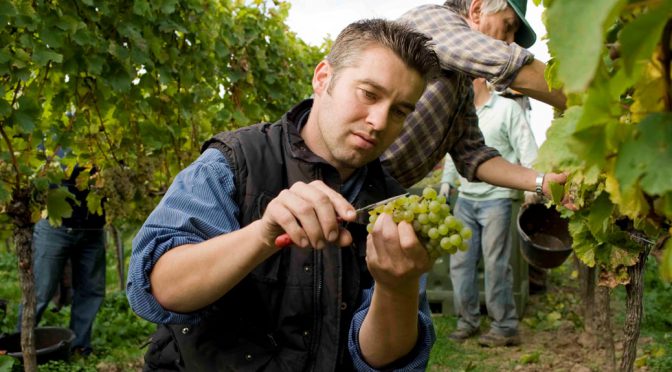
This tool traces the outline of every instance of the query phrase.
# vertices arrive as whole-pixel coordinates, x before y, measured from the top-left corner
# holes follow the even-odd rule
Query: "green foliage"
[[[47,192],[45,185],[59,181],[76,165],[96,165],[101,171],[89,181],[94,190],[87,203],[90,210],[100,212],[102,199],[110,220],[142,221],[176,173],[197,156],[202,142],[218,131],[240,127],[254,122],[275,120],[293,104],[309,96],[311,70],[324,53],[324,49],[308,46],[284,25],[290,4],[282,1],[249,3],[237,0],[95,2],[83,0],[60,2],[0,1],[0,145],[0,208],[4,209],[17,189],[29,190],[33,221],[46,209],[53,223],[70,214],[65,202],[68,195],[59,191]],[[67,150],[63,156],[56,155],[59,150]]]
[[[7,372],[12,371],[13,368],[16,363],[17,365],[15,358],[8,356],[6,356],[0,355],[0,372]]]
[[[116,258],[113,250],[108,249],[106,255],[106,295],[93,325],[92,338],[93,353],[87,358],[75,355],[68,362],[54,361],[39,366],[40,371],[63,371],[140,370],[142,365],[142,357],[147,348],[143,346],[155,329],[155,325],[138,317],[130,308],[124,292],[118,290],[118,276],[116,270]],[[18,305],[21,295],[17,278],[16,255],[9,250],[0,249],[0,282],[9,284],[0,286],[0,298],[9,301],[6,316],[0,312],[0,333],[12,333],[16,331]],[[66,306],[57,311],[52,311],[50,305],[43,315],[40,325],[68,327],[71,307]],[[133,235],[130,231],[123,235],[126,259],[130,256],[130,241]],[[14,364],[14,371],[22,370],[18,362]],[[0,367],[5,360],[0,356]],[[128,260],[124,265],[128,268]]]
[[[612,285],[629,281],[624,268],[636,263],[638,252],[651,248],[638,237],[653,242],[672,233],[669,229],[672,221],[672,146],[672,93],[669,72],[671,60],[672,1],[637,1],[615,0],[591,2],[577,0],[545,1],[549,46],[554,61],[546,74],[551,86],[564,88],[569,95],[569,107],[561,118],[554,121],[539,152],[538,167],[544,170],[561,170],[570,172],[570,178],[563,191],[570,194],[579,208],[577,212],[563,211],[569,218],[575,253],[585,263],[611,273],[600,278]],[[554,202],[558,203],[560,190],[554,190]],[[575,42],[579,34],[582,41]]]
[[[565,89],[570,92],[578,92],[584,90],[591,80],[599,62],[604,36],[605,27],[610,26],[624,0],[589,1],[579,0],[565,0],[556,2],[548,9],[547,20],[547,27],[549,35],[549,47],[555,51],[558,59],[562,61],[559,65],[558,77],[565,82]],[[577,37],[581,37],[581,42],[576,42]]]

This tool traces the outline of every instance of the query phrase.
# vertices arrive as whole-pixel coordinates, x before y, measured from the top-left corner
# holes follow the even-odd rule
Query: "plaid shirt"
[[[515,44],[508,45],[502,41],[496,40],[470,28],[464,19],[447,7],[440,5],[422,5],[404,14],[399,20],[409,24],[419,31],[431,37],[443,71],[441,76],[429,84],[417,104],[414,112],[407,118],[400,136],[381,157],[384,166],[404,187],[410,187],[426,175],[449,153],[459,173],[470,181],[476,181],[476,170],[481,163],[500,154],[494,149],[486,146],[478,126],[478,121],[473,102],[472,77],[484,77],[500,91],[509,86],[522,66],[532,61],[533,55],[528,51]]]

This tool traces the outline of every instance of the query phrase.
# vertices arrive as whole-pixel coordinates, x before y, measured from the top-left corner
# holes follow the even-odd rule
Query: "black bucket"
[[[75,334],[69,328],[55,327],[37,327],[35,330],[35,339],[37,363],[42,364],[54,360],[68,360],[71,353],[71,345],[75,338]],[[0,350],[5,350],[9,356],[22,360],[23,356],[21,350],[21,334],[17,332],[0,337]]]
[[[520,208],[517,225],[521,241],[521,251],[526,261],[536,267],[545,269],[558,267],[565,261],[572,251],[572,240],[568,228],[568,221],[560,217],[559,212],[553,208],[548,208],[542,204],[531,204]]]

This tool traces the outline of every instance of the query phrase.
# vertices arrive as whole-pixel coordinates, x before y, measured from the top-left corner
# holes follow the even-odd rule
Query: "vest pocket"
[[[155,371],[159,370],[164,371],[178,371],[181,363],[180,354],[172,334],[172,330],[168,327],[163,325],[158,325],[155,333],[151,336],[150,341],[151,342],[144,358],[145,362],[143,371]]]

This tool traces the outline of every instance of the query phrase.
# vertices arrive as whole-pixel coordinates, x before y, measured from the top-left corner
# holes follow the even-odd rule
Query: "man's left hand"
[[[367,254],[366,258],[368,267],[376,283],[376,287],[384,288],[388,291],[401,294],[412,294],[417,295],[419,278],[423,274],[429,271],[432,266],[432,262],[427,251],[418,239],[412,225],[404,221],[396,224],[389,214],[380,214],[372,230],[367,239]]]

